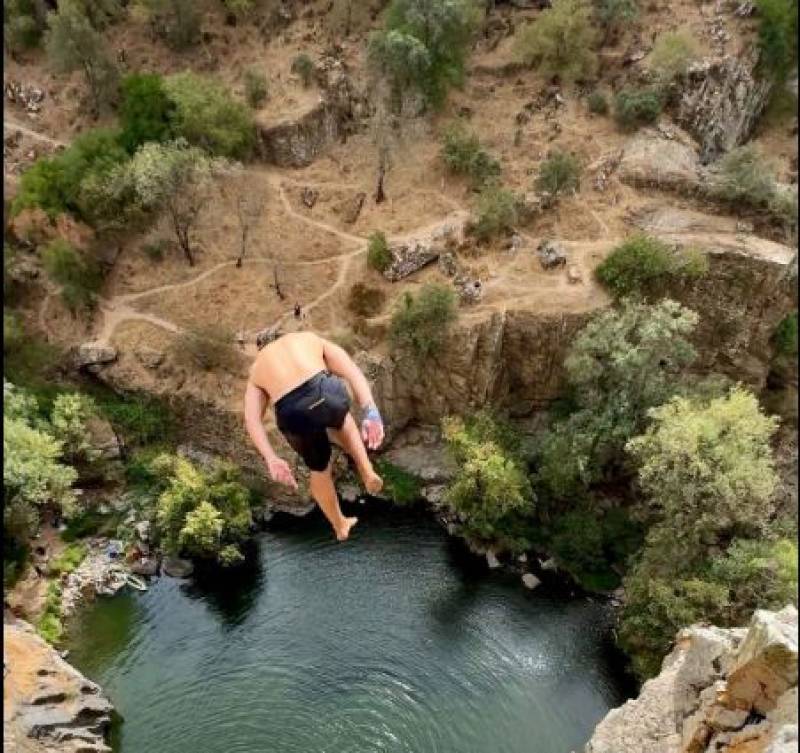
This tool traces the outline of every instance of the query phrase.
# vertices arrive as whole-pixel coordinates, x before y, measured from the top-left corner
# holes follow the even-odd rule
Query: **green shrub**
[[[244,79],[245,97],[249,105],[255,109],[259,108],[268,98],[268,89],[266,76],[261,70],[254,68],[248,68],[244,74]]]
[[[55,576],[59,576],[70,573],[78,567],[85,557],[87,553],[86,545],[80,542],[75,542],[67,545],[60,555],[59,555],[48,563],[48,570],[50,575]]]
[[[157,441],[166,442],[170,441],[175,431],[175,423],[171,412],[166,404],[158,398],[143,394],[133,395],[105,392],[100,395],[96,395],[95,399],[101,411],[111,423],[113,427],[125,440],[127,444],[138,445],[146,445]]]
[[[184,50],[199,41],[201,28],[201,10],[196,0],[137,0],[139,7],[143,8],[154,32],[164,40],[168,46],[175,50]]]
[[[670,283],[679,280],[695,279],[703,275],[708,269],[707,259],[701,251],[692,248],[683,250],[674,248],[661,240],[642,234],[638,234],[631,237],[612,250],[608,257],[596,268],[597,279],[617,297],[622,297],[634,295],[646,298],[654,298],[665,293]]]
[[[189,72],[169,76],[164,83],[165,89],[175,108],[171,115],[173,132],[177,135],[215,155],[236,159],[244,159],[249,156],[255,144],[255,129],[250,111],[247,106],[232,99],[225,87],[212,79]]]
[[[159,142],[169,140],[172,136],[170,121],[175,107],[165,92],[163,78],[158,74],[133,73],[125,77],[121,84],[122,98],[119,112],[121,131],[119,139],[124,148],[131,154],[142,144],[149,141]]]
[[[587,97],[587,107],[591,113],[601,115],[606,115],[609,111],[609,107],[608,102],[604,94],[596,90]]]
[[[377,460],[376,465],[377,471],[384,481],[383,494],[398,505],[408,505],[420,500],[421,483],[420,479],[414,475],[385,460]]]
[[[21,177],[18,192],[12,203],[11,212],[13,216],[28,208],[41,208],[52,220],[60,213],[69,212],[87,220],[92,218],[92,211],[84,197],[85,188],[92,180],[99,180],[127,158],[126,152],[120,145],[118,132],[108,129],[95,129],[79,135],[68,148],[53,157],[38,159]]]
[[[50,422],[53,434],[63,445],[63,457],[72,464],[83,463],[90,463],[98,459],[100,453],[95,449],[89,440],[87,426],[92,419],[97,416],[97,407],[92,398],[85,394],[75,393],[61,393],[54,400],[50,416]]]
[[[499,162],[482,148],[476,135],[469,133],[458,123],[449,127],[445,132],[443,137],[442,158],[449,169],[455,174],[467,176],[471,181],[473,188],[478,189],[498,178],[501,172],[501,167]]]
[[[4,42],[6,47],[13,55],[38,45],[42,37],[46,24],[44,8],[35,0],[7,0],[4,4]]]
[[[747,145],[735,149],[727,153],[714,168],[711,184],[711,192],[714,197],[732,204],[743,203],[751,207],[764,209],[770,207],[777,194],[777,183],[774,165],[755,147]]]
[[[66,304],[73,312],[82,307],[90,308],[94,306],[97,294],[102,283],[102,278],[95,262],[76,250],[67,241],[57,238],[42,250],[42,260],[49,277],[61,287],[61,294]]]
[[[774,334],[774,341],[776,350],[779,355],[790,356],[795,356],[798,352],[798,316],[796,311],[789,314],[781,320]]]
[[[169,241],[163,238],[156,239],[157,240],[143,244],[142,248],[148,258],[154,262],[162,262],[165,256],[165,251],[169,246]]]
[[[46,593],[43,612],[40,617],[37,623],[37,632],[49,643],[53,645],[57,644],[63,636],[63,632],[61,598],[62,594],[60,585],[56,582],[50,582],[48,586]]]
[[[549,194],[553,196],[569,192],[574,193],[579,190],[581,169],[580,163],[574,155],[559,151],[554,151],[540,164],[535,184],[536,189],[540,192]]]
[[[369,236],[367,261],[369,266],[379,272],[383,272],[389,267],[392,262],[393,257],[386,237],[384,233],[380,231],[375,231]]]
[[[614,101],[616,123],[624,130],[634,130],[643,125],[657,122],[663,108],[662,94],[657,88],[625,88],[616,94]]]
[[[597,57],[594,50],[597,39],[591,4],[586,0],[553,0],[551,7],[545,10],[531,23],[518,32],[515,44],[516,54],[525,63],[537,67],[546,78],[557,76],[564,81],[582,80],[592,75],[597,67]]]
[[[479,19],[478,6],[471,0],[392,0],[386,16],[385,28],[370,35],[368,46],[368,57],[371,68],[385,78],[389,83],[393,108],[397,111],[402,108],[403,99],[409,92],[419,92],[429,106],[441,107],[450,86],[460,86],[463,80],[465,63],[470,41]]]
[[[241,482],[238,470],[233,464],[221,463],[208,470],[198,468],[185,458],[169,455],[161,455],[152,461],[153,474],[163,479],[163,489],[158,498],[156,512],[156,526],[163,549],[167,552],[205,559],[214,559],[222,565],[234,564],[241,559],[239,545],[249,534],[252,523],[249,492]]]
[[[514,513],[533,510],[533,495],[522,459],[504,442],[496,441],[498,430],[480,431],[493,423],[491,417],[485,413],[475,422],[465,422],[462,418],[448,417],[442,420],[443,434],[458,465],[458,472],[446,489],[444,500],[457,513],[467,532],[471,535],[490,540],[496,535],[503,518]]]
[[[4,309],[4,323],[3,346],[4,355],[16,351],[22,345],[24,338],[24,333],[18,318],[15,314]]]
[[[797,42],[798,8],[797,0],[757,0],[756,4],[760,21],[759,30],[759,41],[761,53],[761,64],[764,70],[773,76],[779,81],[783,81],[796,66],[797,60]]]
[[[510,191],[495,185],[488,185],[478,194],[476,213],[469,227],[470,232],[481,242],[488,242],[493,238],[511,232],[519,219],[519,202],[517,197]]]
[[[362,283],[355,283],[350,290],[348,297],[348,309],[356,315],[366,317],[371,317],[377,315],[383,307],[385,300],[385,294],[379,289],[367,286]]]
[[[656,40],[655,44],[647,59],[647,66],[654,73],[658,80],[668,82],[685,75],[691,65],[700,55],[699,43],[688,31],[674,31],[661,33]]]
[[[639,9],[637,0],[600,0],[597,10],[598,18],[605,31],[606,40],[612,34],[620,32],[631,25],[637,18],[639,14]]]
[[[311,58],[306,53],[299,53],[293,60],[291,66],[291,71],[297,75],[301,80],[304,87],[308,88],[313,81],[314,71],[314,64]]]
[[[395,348],[407,348],[418,358],[426,358],[435,354],[444,344],[450,326],[457,316],[456,297],[451,287],[443,285],[426,284],[415,297],[410,293],[406,293],[392,316],[389,333],[391,345]]]
[[[186,331],[177,336],[172,347],[173,356],[179,362],[208,371],[229,368],[233,365],[236,355],[232,346],[233,338],[231,332],[215,327],[205,327]]]

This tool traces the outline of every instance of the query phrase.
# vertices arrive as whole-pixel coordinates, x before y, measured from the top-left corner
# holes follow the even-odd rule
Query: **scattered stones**
[[[190,561],[176,557],[169,556],[165,558],[162,563],[162,569],[163,573],[171,577],[182,579],[187,578],[194,572],[194,566]]]
[[[483,298],[483,286],[479,280],[473,280],[471,281],[467,281],[459,285],[457,290],[460,302],[463,304],[469,305],[478,303]]]
[[[582,274],[580,268],[575,265],[570,265],[567,270],[567,279],[570,284],[577,284],[582,282]]]
[[[99,343],[85,343],[79,346],[76,356],[76,368],[81,369],[98,365],[103,365],[111,363],[117,360],[118,354],[117,350],[112,346]]]
[[[522,575],[521,579],[522,583],[527,589],[532,590],[539,586],[542,582],[532,573],[527,572]]]
[[[45,92],[40,88],[33,85],[27,85],[15,80],[11,80],[6,82],[4,89],[6,97],[9,102],[21,104],[29,113],[38,113],[45,98]]]
[[[547,240],[543,240],[538,244],[536,252],[542,266],[546,270],[555,268],[565,266],[567,261],[567,256],[562,245],[555,241]]]
[[[313,208],[317,201],[319,196],[318,190],[310,187],[303,187],[301,194],[301,201],[309,209]]]

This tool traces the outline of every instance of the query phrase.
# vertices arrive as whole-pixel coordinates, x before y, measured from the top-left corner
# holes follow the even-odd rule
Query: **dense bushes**
[[[592,114],[605,115],[609,112],[609,107],[608,102],[605,96],[602,92],[595,90],[587,97],[587,107]]]
[[[526,26],[518,33],[515,44],[517,53],[521,60],[538,68],[544,76],[549,78],[556,76],[565,81],[582,80],[593,74],[597,66],[597,59],[594,49],[597,39],[591,5],[585,0],[553,0],[551,7],[543,11],[534,22]]]
[[[80,309],[93,307],[102,282],[102,277],[96,262],[85,254],[75,249],[67,242],[59,238],[54,240],[41,250],[42,261],[49,277],[61,287],[61,298],[73,314]]]
[[[469,178],[474,189],[480,189],[488,183],[497,179],[501,172],[501,167],[499,162],[482,148],[479,139],[475,134],[469,133],[458,123],[449,127],[443,135],[442,158],[449,170],[456,174],[465,176]]]
[[[12,55],[35,46],[39,43],[46,25],[44,4],[37,0],[7,0],[4,4],[4,42],[6,49],[10,51]]]
[[[614,116],[616,121],[623,130],[634,130],[642,125],[653,123],[658,120],[664,105],[661,92],[656,88],[644,88],[640,89],[628,87],[617,93],[614,100]]]
[[[372,68],[387,80],[391,90],[393,107],[399,112],[406,94],[418,91],[429,105],[437,107],[443,103],[449,87],[462,83],[469,40],[478,21],[477,6],[470,0],[393,0],[387,12],[385,28],[370,35],[368,53]]]
[[[631,25],[637,18],[639,14],[638,0],[599,0],[597,7],[597,17],[603,27],[606,41],[614,34],[618,34]]]
[[[657,79],[666,83],[680,76],[685,75],[691,64],[699,57],[699,45],[696,39],[687,31],[675,31],[671,32],[665,32],[658,36],[654,46],[647,59],[647,66],[655,75]]]
[[[142,10],[153,31],[164,40],[168,46],[175,50],[183,50],[196,43],[200,37],[201,12],[196,0],[137,0],[138,8]]]
[[[782,356],[796,356],[798,352],[798,317],[797,312],[793,312],[781,320],[775,332],[774,337],[775,348],[777,353]]]
[[[544,161],[540,164],[535,184],[536,189],[540,192],[556,196],[563,193],[577,192],[580,182],[581,167],[577,158],[571,154],[557,150],[548,155]]]
[[[708,262],[704,254],[695,248],[683,249],[675,248],[660,240],[640,233],[628,239],[614,249],[596,269],[595,275],[617,297],[635,295],[650,299],[656,298],[665,293],[671,282],[694,279],[704,274],[708,268]]]
[[[424,286],[416,296],[406,293],[392,316],[389,333],[390,341],[394,348],[408,348],[412,354],[420,358],[430,357],[438,351],[445,341],[449,327],[457,315],[455,294],[450,286],[429,284]]]
[[[783,81],[797,64],[797,45],[798,5],[797,0],[757,0],[756,4],[760,20],[759,31],[759,39],[761,54],[761,63],[764,69],[779,81]]]
[[[388,268],[392,261],[392,256],[387,239],[384,233],[380,231],[374,231],[370,236],[368,242],[368,250],[367,263],[373,269],[379,272],[383,272]]]
[[[468,230],[481,242],[488,242],[494,237],[511,232],[519,219],[519,201],[516,195],[510,191],[493,184],[489,184],[478,195],[474,217],[471,221]]]
[[[156,74],[137,73],[126,76],[121,83],[122,99],[119,113],[121,130],[119,138],[121,144],[131,154],[142,144],[149,141],[167,141],[172,135],[171,119],[174,112],[174,104],[167,95],[161,75]]]
[[[449,448],[458,464],[457,474],[449,484],[445,493],[445,501],[459,515],[469,535],[491,540],[497,535],[500,522],[504,517],[515,512],[533,509],[533,496],[524,463],[519,455],[519,445],[511,428],[484,412],[465,420],[451,417],[443,419],[442,429]]]
[[[249,492],[241,483],[238,471],[232,464],[221,463],[209,469],[201,469],[183,457],[161,454],[151,462],[151,472],[157,481],[158,495],[155,514],[156,526],[162,546],[166,552],[205,559],[215,559],[222,565],[234,565],[243,558],[239,545],[249,534],[252,523]]]

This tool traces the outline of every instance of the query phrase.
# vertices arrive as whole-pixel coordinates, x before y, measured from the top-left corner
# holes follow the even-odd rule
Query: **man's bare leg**
[[[357,517],[344,517],[341,511],[337,494],[334,485],[332,475],[332,466],[331,464],[322,472],[310,471],[310,489],[312,496],[320,507],[333,528],[336,536],[339,541],[347,539],[351,528],[355,525],[358,519]]]
[[[352,458],[356,464],[360,476],[367,492],[373,495],[378,494],[383,487],[383,480],[375,471],[368,456],[367,451],[352,415],[348,413],[344,423],[340,430],[329,429],[331,436]]]

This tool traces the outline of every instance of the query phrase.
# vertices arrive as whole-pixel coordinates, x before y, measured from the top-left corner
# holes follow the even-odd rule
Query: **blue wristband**
[[[383,422],[380,414],[378,410],[374,405],[370,405],[364,412],[362,419],[362,421],[373,421],[382,424]]]

